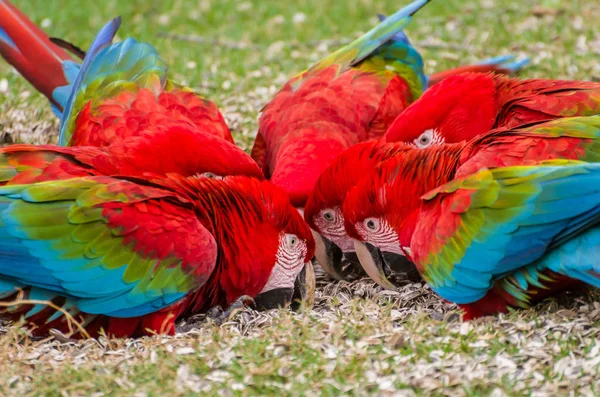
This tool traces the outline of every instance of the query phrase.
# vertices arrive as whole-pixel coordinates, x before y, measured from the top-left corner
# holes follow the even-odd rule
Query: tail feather
[[[66,98],[62,95],[54,95],[57,88],[67,86],[72,82],[77,74],[79,67],[64,50],[50,41],[49,37],[19,10],[7,0],[0,0],[0,55],[20,73],[38,90],[49,99],[53,107],[59,112],[65,107]]]
[[[98,103],[120,91],[146,88],[158,95],[165,88],[167,69],[166,64],[158,54],[155,48],[147,43],[140,43],[131,37],[117,44],[110,44],[120,25],[120,16],[106,24],[97,35],[86,55],[80,71],[74,83],[69,96],[61,122],[59,141],[60,146],[70,143],[76,116],[86,103],[92,99]],[[93,89],[87,90],[90,85]]]
[[[388,17],[383,22],[349,45],[358,49],[358,52],[350,65],[355,65],[370,55],[375,50],[398,34],[411,20],[413,15],[432,0],[415,0],[410,4]]]
[[[337,63],[345,67],[351,67],[357,65],[371,55],[382,46],[391,40],[395,40],[406,43],[408,39],[402,32],[403,28],[410,23],[413,15],[432,0],[413,0],[411,3],[388,17],[372,29],[351,43],[339,49],[312,66],[308,71],[317,70],[332,64]]]
[[[407,35],[401,30],[400,29],[392,38],[392,40],[395,41],[404,43],[410,46],[412,46],[412,45]],[[384,22],[387,18],[388,17],[382,14],[377,14],[378,18],[380,22]]]

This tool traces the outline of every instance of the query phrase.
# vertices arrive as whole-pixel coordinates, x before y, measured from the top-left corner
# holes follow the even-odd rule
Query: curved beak
[[[303,306],[311,310],[314,305],[316,284],[316,278],[312,261],[309,261],[304,267],[297,277],[294,284],[294,290],[292,298],[291,309],[297,311]]]
[[[316,246],[315,256],[318,262],[326,273],[337,280],[352,280],[361,277],[365,275],[357,256],[354,252],[349,252],[345,253],[333,242],[320,234],[316,232],[312,231]]]
[[[388,252],[383,252],[379,249],[371,244],[362,242],[355,240],[354,244],[358,258],[361,264],[371,279],[384,288],[393,290],[409,281],[418,281],[420,276],[414,264],[404,256],[399,254]]]
[[[257,310],[268,310],[278,308],[285,308],[289,306],[292,300],[292,297],[294,293],[294,288],[276,288],[263,292],[262,292],[254,298]]]

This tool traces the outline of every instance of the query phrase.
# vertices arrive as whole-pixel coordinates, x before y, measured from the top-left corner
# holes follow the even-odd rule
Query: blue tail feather
[[[77,95],[85,77],[97,53],[110,44],[116,33],[121,23],[121,18],[117,17],[106,24],[96,36],[89,49],[79,71],[77,77],[74,82],[68,99],[66,103],[64,113],[61,120],[60,133],[60,138],[63,138],[67,122],[71,113],[74,100]],[[58,141],[60,145],[64,145],[67,143],[62,140]]]

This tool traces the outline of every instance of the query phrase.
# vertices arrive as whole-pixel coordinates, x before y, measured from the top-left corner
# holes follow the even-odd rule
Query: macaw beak
[[[384,288],[393,290],[404,284],[405,281],[418,281],[420,276],[414,264],[404,256],[399,254],[388,252],[383,252],[379,249],[371,244],[361,242],[355,239],[354,244],[358,258],[364,269],[371,279]]]
[[[316,280],[313,266],[310,260],[305,265],[296,278],[294,282],[294,286],[289,288],[285,287],[277,288],[262,292],[254,298],[257,310],[268,310],[278,308],[286,308],[291,305],[293,310],[297,310],[303,305],[312,308],[314,304],[315,296]]]
[[[291,306],[292,310],[298,311],[303,305],[309,309],[313,308],[315,299],[316,279],[312,261],[309,261],[304,267],[295,280],[294,289]]]
[[[268,310],[278,308],[285,308],[289,306],[292,301],[292,297],[294,293],[294,288],[276,288],[263,292],[262,292],[254,298],[257,310]]]
[[[326,273],[337,280],[352,280],[361,277],[365,275],[364,271],[361,266],[356,253],[352,252],[344,252],[334,243],[320,234],[312,231],[316,246],[315,256],[318,262]]]

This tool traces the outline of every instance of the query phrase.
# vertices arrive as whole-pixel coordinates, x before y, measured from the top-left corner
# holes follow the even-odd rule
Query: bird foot
[[[250,307],[255,306],[255,302],[253,298],[247,295],[243,295],[236,299],[225,311],[219,306],[214,307],[207,312],[207,318],[209,318],[213,321],[218,325],[220,325],[226,322],[231,320],[235,315],[244,309]]]
[[[244,294],[237,299],[225,310],[219,305],[215,306],[210,309],[202,316],[194,316],[197,318],[189,318],[184,324],[176,326],[176,333],[185,333],[196,329],[205,324],[208,319],[212,320],[215,324],[219,326],[226,322],[231,320],[238,313],[244,309],[255,305],[254,299]]]

